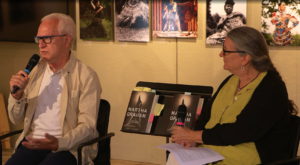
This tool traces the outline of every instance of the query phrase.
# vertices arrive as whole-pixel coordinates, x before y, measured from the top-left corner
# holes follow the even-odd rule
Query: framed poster
[[[261,31],[265,38],[268,45],[275,46],[300,46],[300,34],[299,36],[300,30],[299,22],[300,16],[300,0],[289,0],[285,1],[283,0],[263,0],[262,3]]]
[[[115,0],[115,39],[119,41],[129,41],[144,42],[148,42],[149,40],[149,4],[148,0]]]
[[[109,0],[79,0],[80,14],[80,39],[89,40],[112,40],[113,38],[112,13],[112,6],[113,2]]]
[[[153,0],[152,14],[153,18],[153,23],[152,21],[153,29],[153,36],[160,37],[167,37],[190,38],[197,38],[197,20],[198,22],[197,13],[197,0]]]
[[[207,22],[206,31],[206,44],[223,44],[226,36],[229,31],[237,27],[244,26],[246,25],[246,0],[228,0],[224,1],[216,0],[207,0],[207,15],[206,24]]]

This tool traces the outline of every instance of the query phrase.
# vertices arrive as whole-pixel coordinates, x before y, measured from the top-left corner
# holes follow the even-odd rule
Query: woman
[[[175,26],[177,26],[178,33],[179,32],[181,33],[182,32],[181,28],[180,21],[177,11],[177,2],[173,1],[175,0],[170,0],[170,5],[174,6],[173,7],[171,10],[169,17],[170,17],[169,20],[170,18],[173,23],[174,21]],[[174,30],[173,28],[172,30]]]
[[[250,27],[239,27],[232,30],[227,34],[220,57],[223,57],[224,65],[224,69],[230,71],[232,74],[224,80],[212,98],[205,106],[199,118],[196,122],[194,131],[174,125],[172,133],[172,141],[183,145],[187,147],[196,146],[196,142],[201,146],[213,149],[225,157],[225,159],[217,163],[218,165],[225,164],[234,165],[267,163],[291,157],[288,152],[288,145],[290,134],[290,117],[292,113],[297,113],[295,108],[293,102],[288,99],[288,95],[286,87],[280,75],[272,63],[264,37],[260,32]]]
[[[95,16],[93,18],[91,23],[88,27],[84,28],[81,29],[81,38],[103,38],[107,37],[107,32],[103,25],[102,21],[103,13],[103,7],[101,6],[99,1],[96,2],[96,6],[93,2],[93,0],[90,1],[91,5],[93,8],[95,12]]]
[[[275,11],[272,16],[271,23],[276,26],[273,34],[273,41],[276,46],[280,46],[291,45],[293,41],[292,38],[291,30],[299,24],[299,22],[296,18],[286,11],[286,5],[284,2],[280,2],[278,5],[279,10],[275,13]],[[289,21],[293,22],[292,23],[292,26],[288,27]]]

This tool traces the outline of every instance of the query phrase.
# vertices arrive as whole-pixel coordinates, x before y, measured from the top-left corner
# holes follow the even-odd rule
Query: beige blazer
[[[68,150],[77,158],[77,151],[78,145],[89,140],[99,136],[96,127],[101,93],[102,91],[99,79],[95,71],[77,59],[71,54],[70,59],[61,71],[65,80],[63,87],[61,98],[60,113],[60,125],[62,129],[62,137],[58,138],[59,146],[58,150],[53,152],[65,151]],[[32,132],[30,127],[35,111],[38,93],[39,93],[39,89],[47,63],[43,60],[42,59],[32,71],[29,76],[29,81],[21,100],[15,100],[11,95],[9,96],[8,107],[9,118],[13,124],[18,124],[24,121],[24,130],[16,142],[15,149],[24,137],[28,135]],[[83,164],[87,164],[91,165],[93,164],[92,160],[96,157],[97,153],[97,143],[83,148]]]

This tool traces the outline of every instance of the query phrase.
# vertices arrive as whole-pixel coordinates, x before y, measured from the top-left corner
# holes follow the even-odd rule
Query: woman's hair
[[[257,30],[251,27],[244,26],[233,29],[227,35],[227,36],[234,44],[234,48],[238,51],[243,51],[247,53],[241,53],[238,55],[242,56],[246,56],[244,55],[249,54],[251,59],[250,60],[250,64],[257,70],[261,72],[263,72],[268,71],[272,73],[282,80],[282,78],[277,70],[274,66],[270,58],[269,54],[269,50],[267,46],[267,44],[263,35]],[[296,114],[298,113],[297,109],[299,109],[297,107],[291,99],[289,102],[289,110],[291,114]]]
[[[278,10],[281,11],[280,7],[282,5],[280,4],[285,4],[285,2],[279,2],[278,5]]]
[[[225,5],[229,4],[234,5],[235,5],[235,4],[234,0],[226,0]]]
[[[280,2],[279,1],[278,6],[281,6],[282,3],[286,4],[284,3],[286,2]]]
[[[41,19],[41,23],[42,22],[46,20],[55,19],[59,20],[58,27],[57,25],[57,30],[60,35],[63,35],[67,34],[71,36],[72,40],[70,45],[72,46],[74,41],[76,37],[76,28],[75,24],[73,20],[70,16],[60,13],[53,13],[48,15],[47,15]]]

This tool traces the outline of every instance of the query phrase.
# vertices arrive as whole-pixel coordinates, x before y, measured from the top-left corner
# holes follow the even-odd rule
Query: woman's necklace
[[[241,83],[240,79],[238,85],[237,90],[238,92],[244,88],[245,87],[256,79],[260,73],[259,71],[258,73],[254,79],[242,87],[240,87],[240,81]]]

